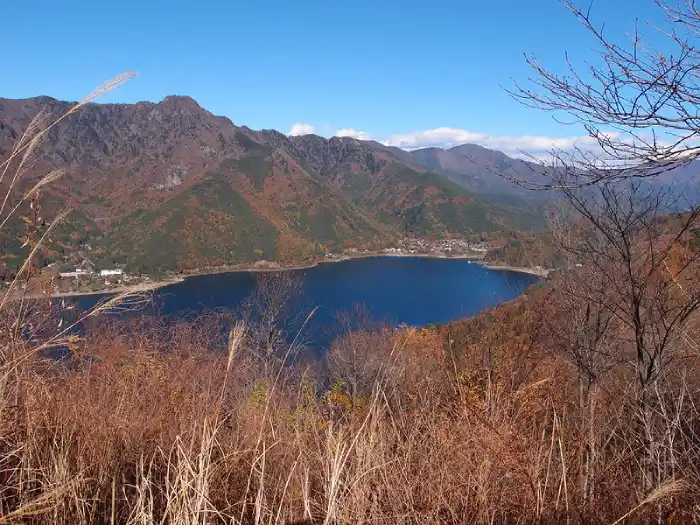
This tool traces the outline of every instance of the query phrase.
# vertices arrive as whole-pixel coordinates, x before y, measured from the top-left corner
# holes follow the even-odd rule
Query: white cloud
[[[464,129],[441,127],[432,130],[418,131],[390,136],[387,140],[381,142],[388,146],[393,146],[408,150],[430,147],[448,148],[467,143],[477,144],[487,148],[501,151],[512,157],[526,157],[530,155],[537,157],[547,157],[553,149],[568,151],[578,148],[589,150],[597,149],[597,141],[588,136],[560,137],[534,136],[492,136],[480,133],[475,133]]]
[[[467,143],[480,145],[486,148],[500,151],[511,157],[518,158],[531,158],[546,159],[551,158],[552,150],[560,150],[566,152],[571,152],[577,148],[584,151],[601,152],[596,140],[588,136],[553,137],[532,135],[514,136],[495,136],[474,132],[462,128],[440,127],[432,129],[392,135],[380,142],[385,145],[398,147],[407,150],[412,150],[429,147],[438,147],[446,149]],[[329,136],[332,128],[328,124],[324,124],[318,132],[313,125],[304,123],[295,123],[286,135],[295,136],[320,133],[325,136]],[[348,137],[360,140],[374,140],[370,132],[348,128],[341,128],[333,134],[337,137]]]
[[[358,131],[352,128],[345,128],[338,130],[335,134],[336,137],[348,137],[353,138],[359,140],[372,140],[371,136],[368,132],[362,131]]]
[[[299,136],[304,135],[315,134],[315,130],[314,126],[310,124],[300,123],[294,123],[286,135],[290,136]]]
[[[447,148],[466,143],[475,143],[485,137],[485,135],[468,132],[467,130],[444,127],[429,130],[412,132],[407,134],[394,135],[382,142],[388,146],[393,146],[409,150],[427,147],[438,147]]]

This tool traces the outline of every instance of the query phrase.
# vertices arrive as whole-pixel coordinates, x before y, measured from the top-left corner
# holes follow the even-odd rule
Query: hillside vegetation
[[[52,128],[33,155],[31,171],[23,179],[24,188],[36,182],[38,175],[58,168],[67,170],[63,177],[42,192],[43,219],[48,222],[65,205],[81,210],[81,218],[69,217],[68,222],[79,237],[47,243],[47,261],[60,260],[63,255],[79,252],[101,266],[126,265],[129,271],[148,273],[267,260],[298,262],[326,252],[348,248],[378,248],[405,236],[478,236],[484,233],[543,228],[541,206],[515,196],[503,202],[474,193],[443,176],[405,160],[379,144],[346,138],[325,139],[314,135],[288,137],[274,131],[253,131],[211,114],[188,97],[168,97],[160,103],[116,104],[88,104]],[[0,159],[7,158],[15,141],[34,115],[44,107],[53,116],[66,112],[71,105],[45,97],[21,100],[0,99]],[[3,234],[5,264],[15,270],[22,259],[15,240],[24,234],[19,223],[8,225]]]

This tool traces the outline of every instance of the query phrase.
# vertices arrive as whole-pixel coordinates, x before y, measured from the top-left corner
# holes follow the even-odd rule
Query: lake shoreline
[[[532,275],[542,278],[546,278],[551,270],[543,269],[493,264],[486,262],[483,254],[455,255],[435,254],[374,253],[345,256],[337,258],[320,260],[307,263],[288,266],[260,266],[251,265],[231,267],[221,267],[179,275],[176,278],[133,285],[126,285],[101,290],[89,291],[70,291],[66,292],[19,294],[9,299],[13,301],[24,299],[39,299],[45,297],[74,297],[98,295],[111,295],[121,293],[135,293],[148,292],[174,285],[192,277],[230,273],[257,273],[295,271],[310,269],[322,264],[331,264],[345,261],[375,258],[411,258],[469,260],[489,270],[514,272]]]
[[[28,300],[33,300],[45,298],[58,298],[77,297],[99,295],[115,295],[121,293],[145,293],[182,282],[184,277],[165,281],[158,281],[128,285],[124,285],[101,290],[85,291],[46,292],[41,292],[25,294],[18,294],[10,296],[9,301]]]
[[[180,275],[184,279],[198,276],[209,275],[213,275],[225,273],[260,273],[273,272],[294,271],[310,269],[322,264],[329,264],[338,263],[350,260],[358,260],[362,259],[391,257],[400,258],[413,258],[446,259],[481,261],[484,255],[463,255],[425,254],[385,253],[373,253],[371,254],[349,255],[336,258],[331,258],[293,265],[288,266],[264,265],[257,266],[251,265],[213,268],[209,270],[197,271]]]
[[[531,267],[520,267],[502,264],[491,263],[484,260],[484,254],[455,255],[435,254],[375,253],[339,257],[335,259],[327,259],[315,261],[309,263],[290,266],[280,266],[258,267],[254,266],[223,268],[210,271],[195,272],[183,275],[183,279],[205,275],[214,275],[224,273],[236,273],[240,272],[253,273],[292,271],[310,269],[322,264],[329,264],[352,260],[375,258],[411,258],[468,260],[489,270],[506,271],[531,275],[542,278],[547,278],[552,270],[543,268]]]
[[[547,278],[552,270],[548,269],[542,268],[520,267],[517,267],[506,265],[491,264],[483,262],[480,262],[481,265],[486,268],[491,270],[502,271],[507,271],[532,275],[542,278]]]

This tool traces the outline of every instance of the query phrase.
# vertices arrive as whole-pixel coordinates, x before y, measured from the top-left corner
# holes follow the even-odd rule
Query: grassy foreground
[[[626,385],[627,368],[623,365],[596,393],[595,439],[599,445],[592,497],[586,500],[581,484],[584,434],[589,431],[579,415],[577,371],[553,349],[554,335],[546,330],[554,302],[551,290],[543,290],[470,320],[437,330],[362,330],[356,323],[336,340],[324,364],[281,366],[295,349],[289,346],[261,347],[260,326],[237,323],[223,343],[216,318],[166,328],[155,321],[91,325],[83,341],[72,343],[73,359],[68,362],[40,357],[27,342],[15,342],[3,349],[0,390],[0,523],[72,524],[319,523],[611,523],[631,512],[625,523],[697,517],[700,448],[697,439],[698,357],[693,357],[669,374],[666,395],[678,394],[685,400],[673,417],[679,424],[659,453],[660,464],[674,466],[659,485],[646,494],[638,438]],[[3,334],[12,330],[11,317],[4,317]]]

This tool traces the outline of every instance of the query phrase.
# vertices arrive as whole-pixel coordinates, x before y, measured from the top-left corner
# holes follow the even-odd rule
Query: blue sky
[[[191,95],[206,109],[256,129],[273,128],[283,131],[311,131],[328,136],[341,133],[380,140],[406,147],[475,142],[508,151],[555,138],[575,137],[583,133],[579,128],[559,125],[547,113],[525,108],[510,98],[500,86],[509,86],[511,77],[522,81],[529,75],[522,53],[531,52],[555,70],[563,66],[565,50],[580,61],[592,57],[593,40],[558,0],[475,0],[413,1],[252,0],[153,1],[24,0],[0,4],[5,54],[0,64],[0,97],[21,98],[44,94],[61,99],[77,100],[120,71],[137,71],[140,76],[102,98],[100,102],[158,101],[170,94]],[[593,5],[594,20],[606,23],[608,31],[620,34],[633,28],[635,18],[659,20],[659,13],[650,0],[596,0]]]

